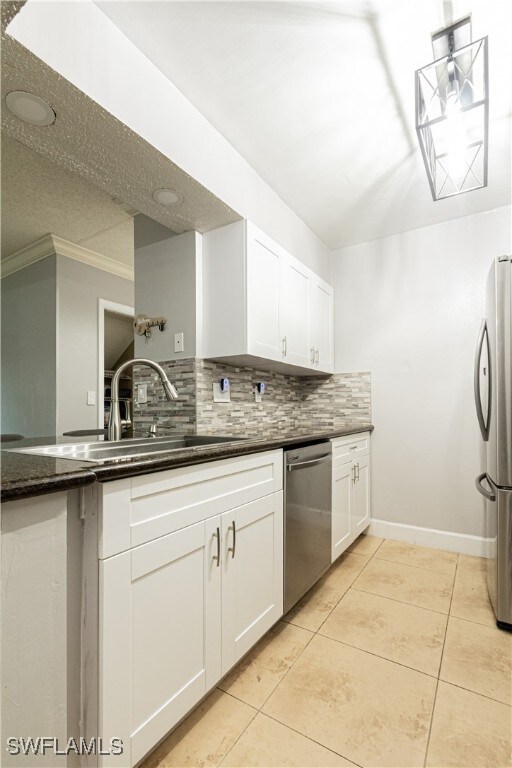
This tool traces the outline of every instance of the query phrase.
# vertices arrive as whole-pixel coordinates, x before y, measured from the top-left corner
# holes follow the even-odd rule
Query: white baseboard
[[[387,538],[468,555],[486,557],[488,550],[488,539],[481,537],[466,534],[419,527],[375,519],[371,519],[367,533],[378,537]]]

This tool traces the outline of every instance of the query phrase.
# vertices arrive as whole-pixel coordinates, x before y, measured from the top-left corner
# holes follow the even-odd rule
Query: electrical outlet
[[[230,403],[230,388],[223,392],[222,393],[219,382],[213,382],[213,401],[217,403]]]
[[[175,333],[174,336],[174,352],[176,353],[183,352],[184,350],[184,334],[185,333],[181,332],[179,333]]]
[[[138,404],[142,404],[147,403],[147,384],[138,384],[137,389],[137,400]]]
[[[87,404],[88,406],[92,406],[96,405],[96,392],[94,391],[87,391]]]
[[[258,392],[256,388],[254,388],[255,402],[256,403],[261,403],[262,401],[262,395],[259,393]]]

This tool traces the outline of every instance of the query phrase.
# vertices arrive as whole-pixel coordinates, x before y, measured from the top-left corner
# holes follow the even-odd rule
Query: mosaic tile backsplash
[[[325,378],[313,377],[302,378],[245,367],[236,367],[207,360],[189,358],[181,361],[172,361],[160,363],[180,394],[177,401],[167,402],[157,375],[150,368],[140,368],[134,372],[135,383],[148,383],[148,403],[142,404],[134,403],[134,436],[144,436],[151,424],[158,420],[160,435],[174,432],[207,434],[211,433],[238,436],[259,436],[278,430],[288,431],[301,428],[324,429],[341,427],[347,421],[364,423],[371,421],[371,381],[370,372],[337,374]],[[213,403],[212,384],[224,377],[230,378],[231,403]],[[253,384],[261,381],[265,382],[265,392],[260,403],[254,403]]]

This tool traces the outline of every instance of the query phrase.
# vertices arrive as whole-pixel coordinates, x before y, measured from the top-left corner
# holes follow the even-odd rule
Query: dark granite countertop
[[[343,426],[325,429],[302,429],[291,432],[276,431],[267,433],[263,436],[250,436],[244,441],[180,449],[165,453],[96,465],[90,462],[9,452],[22,447],[69,442],[77,442],[64,438],[42,438],[20,441],[5,445],[1,453],[1,478],[0,497],[3,502],[71,489],[96,482],[106,482],[122,478],[217,460],[231,457],[318,441],[373,430],[373,425],[369,423],[347,423]]]

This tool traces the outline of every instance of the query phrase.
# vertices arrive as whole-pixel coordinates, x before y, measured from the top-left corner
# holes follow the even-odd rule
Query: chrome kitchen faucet
[[[165,372],[159,364],[151,360],[142,358],[136,358],[127,361],[120,365],[114,374],[111,387],[111,406],[107,431],[107,437],[108,441],[115,441],[121,439],[121,421],[119,407],[119,383],[121,375],[126,369],[135,365],[146,365],[154,369],[158,374],[160,378],[168,401],[174,400],[178,398],[178,393],[173,384],[169,381]]]

